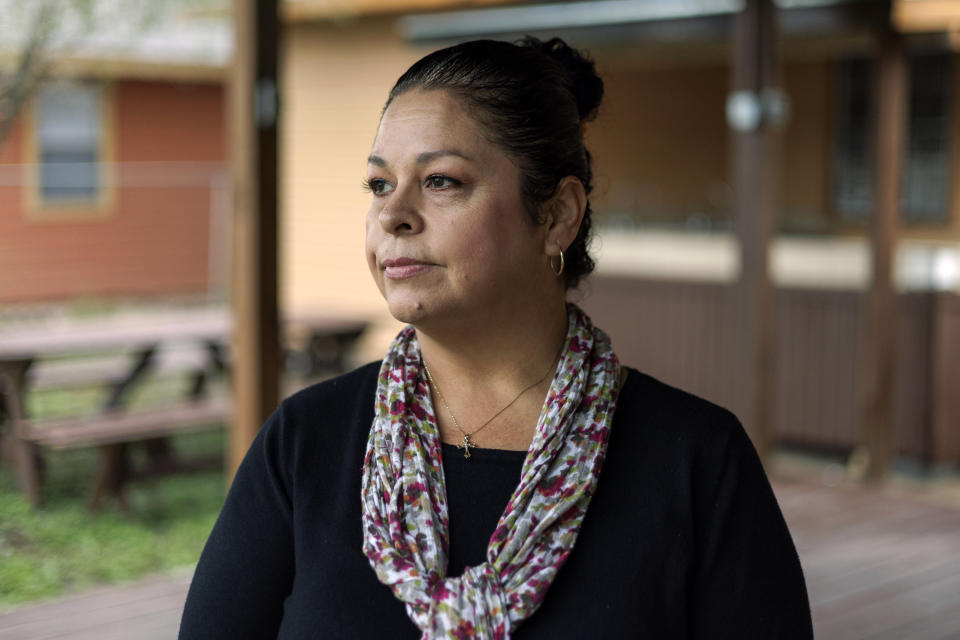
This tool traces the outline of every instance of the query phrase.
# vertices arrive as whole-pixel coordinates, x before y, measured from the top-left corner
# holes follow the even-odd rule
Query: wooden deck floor
[[[104,587],[48,602],[32,605],[0,615],[0,640],[167,640],[176,638],[180,617],[191,575],[188,570],[172,574],[153,576],[132,584]]]
[[[855,485],[828,487],[808,479],[779,479],[774,485],[796,543],[805,569],[817,640],[943,640],[960,638],[960,506],[933,503],[915,495],[899,495]],[[152,577],[134,584],[104,588],[0,614],[0,640],[168,640],[176,637],[180,613],[189,581],[189,573]]]
[[[828,640],[937,640],[960,639],[960,509],[927,502],[915,496],[897,495],[859,486],[826,487],[807,482],[780,481],[774,486],[794,538],[804,569],[812,608],[816,638]]]

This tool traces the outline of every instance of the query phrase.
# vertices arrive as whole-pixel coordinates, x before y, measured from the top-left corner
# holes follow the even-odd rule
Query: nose
[[[389,198],[386,204],[381,208],[378,218],[381,225],[385,232],[394,235],[405,235],[419,233],[423,228],[423,219],[418,208],[415,195],[409,192],[411,190],[397,188]]]

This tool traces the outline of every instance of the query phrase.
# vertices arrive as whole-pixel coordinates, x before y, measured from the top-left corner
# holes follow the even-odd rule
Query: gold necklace
[[[502,408],[475,430],[469,433],[465,432],[460,425],[456,417],[450,408],[439,386],[436,382],[431,373],[424,360],[422,360],[423,365],[432,386],[436,391],[442,403],[452,418],[454,423],[463,436],[462,442],[456,445],[458,449],[463,450],[465,459],[471,458],[470,449],[472,447],[476,448],[476,443],[470,440],[471,437],[487,426],[514,404],[518,399],[528,391],[543,382],[555,369],[561,353],[559,351],[551,366],[542,377],[519,392],[507,405]]]

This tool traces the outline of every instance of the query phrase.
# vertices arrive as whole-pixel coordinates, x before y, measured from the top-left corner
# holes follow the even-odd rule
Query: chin
[[[406,324],[416,324],[430,317],[427,305],[418,300],[411,299],[405,296],[397,296],[387,298],[387,303],[389,311],[395,319]]]
[[[454,304],[452,300],[409,295],[395,295],[387,298],[388,308],[391,314],[397,321],[415,326],[419,329],[424,330],[438,329],[459,324],[469,315],[464,309]]]

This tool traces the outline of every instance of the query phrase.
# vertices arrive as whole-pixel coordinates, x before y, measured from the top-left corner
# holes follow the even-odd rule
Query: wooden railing
[[[744,382],[736,373],[739,369],[733,328],[734,316],[732,289],[724,284],[663,281],[626,277],[594,276],[581,303],[599,325],[608,331],[623,362],[726,407],[743,416]],[[775,297],[776,329],[774,431],[779,443],[847,453],[861,442],[862,331],[864,326],[864,292],[852,290],[779,289]],[[894,404],[895,441],[898,453],[921,460],[936,462],[960,459],[960,322],[960,295],[940,292],[911,292],[898,295],[897,393]]]

